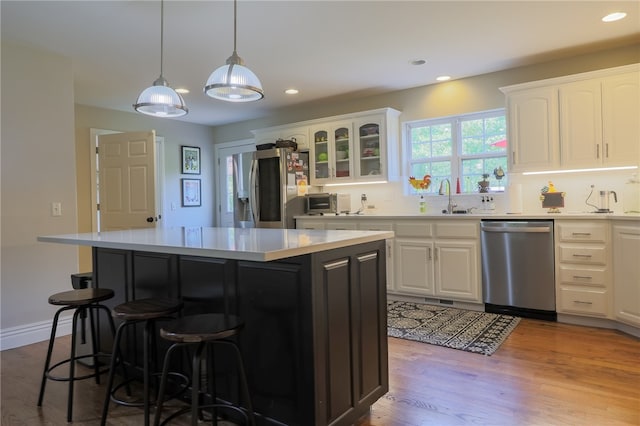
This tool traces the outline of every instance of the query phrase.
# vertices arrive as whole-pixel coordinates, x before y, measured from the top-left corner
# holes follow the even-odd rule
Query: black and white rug
[[[388,301],[388,336],[411,340],[487,355],[493,354],[516,327],[521,318],[506,315],[480,312],[440,306],[397,301]]]

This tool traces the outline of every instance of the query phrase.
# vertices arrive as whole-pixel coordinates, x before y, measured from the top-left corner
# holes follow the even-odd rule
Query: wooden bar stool
[[[115,398],[115,392],[123,386],[128,385],[130,380],[125,375],[124,382],[114,387],[116,356],[112,358],[111,366],[103,408],[101,422],[102,426],[106,424],[108,414],[109,404],[112,400],[117,404],[129,406],[144,406],[144,424],[149,425],[151,400],[150,395],[150,382],[152,373],[150,368],[151,358],[155,360],[157,356],[155,344],[155,321],[162,319],[172,319],[172,315],[177,313],[183,308],[183,301],[167,298],[147,298],[123,303],[113,308],[112,313],[113,318],[122,321],[115,334],[112,353],[120,355],[123,330],[127,327],[140,323],[144,323],[143,344],[143,378],[144,394],[142,403],[128,402]]]
[[[67,409],[67,423],[72,421],[74,381],[95,377],[96,384],[100,383],[99,376],[108,370],[100,367],[99,358],[113,357],[109,354],[98,352],[98,347],[96,335],[97,330],[95,325],[93,311],[95,310],[98,315],[101,310],[106,313],[112,332],[116,332],[109,308],[99,303],[114,297],[114,290],[97,288],[84,288],[54,294],[48,298],[48,303],[58,306],[62,306],[55,314],[53,321],[37,406],[42,406],[47,379],[57,381],[69,381]],[[51,366],[51,358],[60,314],[68,310],[75,310],[72,318],[71,346],[69,358],[59,362]],[[92,353],[78,356],[76,352],[77,334],[79,329],[79,321],[88,312],[89,314],[91,333]],[[81,376],[76,376],[75,366],[77,360],[93,357],[93,373]],[[69,376],[55,376],[52,371],[61,365],[69,363]]]
[[[190,411],[193,426],[197,425],[201,410],[207,408],[219,408],[230,409],[242,414],[248,425],[255,426],[255,418],[240,350],[235,343],[227,339],[238,334],[244,325],[238,317],[232,315],[218,314],[202,314],[187,316],[173,321],[162,327],[160,331],[161,337],[174,343],[166,353],[160,386],[154,422],[155,426],[160,424],[167,380],[168,370],[171,356],[176,349],[187,346],[196,346],[192,359],[192,388],[191,405],[173,413],[163,421],[162,425],[177,417]],[[213,404],[200,405],[200,399],[202,392],[200,383],[201,377],[201,364],[205,348],[213,348],[214,344],[230,346],[235,356],[245,408],[227,403],[216,403],[216,397],[212,394]],[[215,410],[211,421],[216,424]]]

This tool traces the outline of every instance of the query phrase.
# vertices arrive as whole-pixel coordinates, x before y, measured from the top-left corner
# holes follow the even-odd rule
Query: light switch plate
[[[61,203],[59,202],[53,202],[51,205],[51,212],[52,216],[61,216],[62,214],[62,210]]]

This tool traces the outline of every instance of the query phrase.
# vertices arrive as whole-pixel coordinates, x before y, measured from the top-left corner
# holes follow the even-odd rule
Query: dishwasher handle
[[[489,224],[482,223],[481,229],[483,232],[506,233],[548,233],[552,232],[552,228],[548,225],[538,226],[512,226],[500,224],[504,226],[492,226]]]

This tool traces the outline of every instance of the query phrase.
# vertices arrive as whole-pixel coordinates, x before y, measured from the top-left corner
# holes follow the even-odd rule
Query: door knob
[[[153,217],[149,217],[145,220],[149,223],[150,223],[154,222],[154,218]]]

